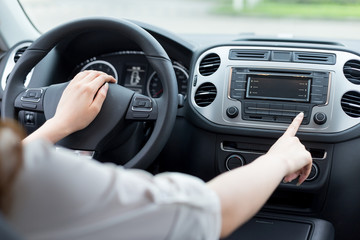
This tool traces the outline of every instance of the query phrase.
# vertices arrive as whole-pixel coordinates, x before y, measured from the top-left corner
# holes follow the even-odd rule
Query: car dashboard
[[[183,102],[179,103],[177,118],[173,132],[166,146],[150,169],[154,173],[166,171],[177,171],[194,175],[206,181],[222,173],[247,164],[264,154],[284,131],[295,116],[300,112],[304,112],[305,117],[297,135],[313,156],[313,166],[310,176],[302,186],[296,186],[295,182],[281,184],[261,211],[266,217],[279,215],[298,218],[308,217],[325,219],[334,225],[338,237],[353,234],[359,236],[360,232],[351,224],[343,224],[347,221],[354,223],[360,223],[360,191],[356,189],[359,178],[360,160],[357,149],[360,144],[360,42],[338,42],[269,38],[250,38],[234,36],[197,36],[185,35],[181,37],[157,28],[144,24],[140,25],[149,32],[162,44],[172,61],[180,95]],[[117,83],[134,91],[155,98],[161,97],[162,91],[162,84],[140,49],[116,37],[105,38],[103,33],[94,33],[90,36],[80,36],[54,49],[32,71],[24,81],[25,85],[33,88],[40,87],[32,84],[31,78],[43,77],[43,85],[71,80],[78,72],[86,70],[98,70],[103,71],[115,77]],[[2,60],[0,67],[1,74],[1,90],[5,89],[7,77],[15,63],[31,42],[23,42],[12,48]],[[96,48],[85,52],[88,42],[95,42],[102,38]],[[60,59],[67,63],[55,69],[52,64]],[[82,45],[84,39],[91,39]]]

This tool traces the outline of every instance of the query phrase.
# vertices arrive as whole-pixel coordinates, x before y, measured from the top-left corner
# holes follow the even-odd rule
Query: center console
[[[224,240],[252,240],[250,239],[259,240],[265,240],[269,239],[286,240],[290,239],[295,240],[330,240],[334,239],[334,227],[330,222],[320,219],[304,217],[298,217],[283,215],[276,215],[258,214]]]
[[[358,95],[353,92],[357,85],[351,80],[351,74],[347,73],[347,68],[351,69],[351,62],[359,57],[349,52],[331,50],[270,47],[250,46],[219,46],[207,50],[198,57],[193,69],[190,93],[190,104],[197,113],[211,123],[223,127],[232,127],[248,129],[267,130],[285,130],[294,117],[300,112],[304,112],[305,117],[299,131],[309,133],[319,134],[338,133],[348,130],[358,124],[357,117],[360,107],[354,102]]]

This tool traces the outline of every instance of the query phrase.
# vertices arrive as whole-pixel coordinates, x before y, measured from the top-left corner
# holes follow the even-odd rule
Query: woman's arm
[[[258,212],[282,180],[285,182],[291,181],[299,176],[298,184],[301,184],[308,176],[310,172],[312,163],[312,159],[310,154],[295,135],[303,119],[302,113],[297,116],[284,134],[270,149],[267,154],[260,157],[249,165],[244,166],[223,174],[210,181],[207,185],[216,192],[219,197],[222,211],[222,225],[221,236],[223,237],[228,235]]]
[[[85,71],[76,75],[66,88],[63,93],[58,105],[54,117],[46,121],[40,128],[23,140],[23,144],[37,139],[42,138],[54,143],[58,141],[72,133],[87,127],[95,118],[99,112],[106,97],[108,89],[108,82],[113,83],[117,81],[113,77],[98,71]]]

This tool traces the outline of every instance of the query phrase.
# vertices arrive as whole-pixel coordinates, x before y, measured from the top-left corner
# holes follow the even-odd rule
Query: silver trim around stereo
[[[299,131],[317,133],[335,133],[343,131],[355,126],[360,123],[360,118],[353,118],[348,116],[341,108],[341,101],[342,95],[348,91],[356,91],[360,92],[360,85],[356,85],[348,81],[343,74],[343,66],[349,60],[355,59],[360,60],[359,56],[348,52],[316,49],[301,49],[304,51],[315,53],[330,53],[336,55],[336,65],[316,64],[294,62],[259,61],[241,60],[231,60],[228,58],[230,49],[247,49],[295,51],[299,51],[299,49],[291,48],[269,47],[234,46],[222,46],[209,49],[199,56],[194,67],[192,82],[188,85],[191,86],[190,93],[190,102],[195,110],[210,122],[224,126],[277,130],[285,130],[289,124],[271,122],[243,120],[241,114],[234,118],[229,118],[226,114],[226,108],[233,106],[238,108],[240,113],[242,113],[242,105],[240,101],[229,98],[228,93],[230,86],[231,73],[230,68],[237,67],[255,69],[262,69],[272,71],[289,71],[312,72],[329,72],[328,93],[326,103],[322,105],[315,106],[312,111],[309,124],[301,126]],[[215,85],[217,92],[217,96],[211,104],[205,107],[198,107],[194,99],[195,93],[200,84],[210,82]],[[215,53],[219,55],[221,59],[221,63],[218,70],[210,76],[202,76],[199,72],[199,65],[201,58],[210,53]],[[318,125],[314,122],[313,117],[316,112],[321,112],[325,113],[328,119],[326,123],[322,125]],[[193,80],[197,79],[195,86]]]

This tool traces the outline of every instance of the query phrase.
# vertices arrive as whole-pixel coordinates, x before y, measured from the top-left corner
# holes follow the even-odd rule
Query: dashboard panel
[[[266,212],[311,216],[328,220],[335,226],[338,235],[343,237],[350,233],[360,232],[342,224],[349,219],[353,222],[360,222],[360,216],[352,214],[359,210],[360,192],[354,190],[349,184],[358,182],[358,171],[360,167],[358,150],[360,131],[360,56],[360,49],[355,51],[344,45],[331,42],[271,39],[239,39],[239,36],[186,36],[187,40],[144,24],[145,28],[161,43],[172,60],[180,94],[186,96],[184,106],[178,109],[178,117],[170,139],[157,160],[154,172],[173,171],[188,173],[207,181],[221,173],[248,164],[266,152],[287,127],[294,115],[301,111],[306,112],[306,117],[297,135],[313,156],[312,176],[299,188],[295,183],[281,183],[278,189],[265,206]],[[34,68],[33,77],[45,79],[42,86],[36,86],[28,79],[26,83],[31,89],[71,80],[80,71],[92,69],[106,72],[116,78],[119,84],[132,90],[154,98],[160,97],[162,92],[161,81],[151,67],[143,53],[136,46],[126,45],[126,41],[101,32],[101,34],[94,33],[72,39],[60,46],[49,54],[44,61]],[[5,67],[2,72],[0,93],[5,88],[6,78],[15,64],[14,57],[20,53],[25,45],[19,44],[10,50],[2,62]],[[68,63],[56,66],[58,59]],[[89,48],[94,42],[97,48]],[[354,204],[342,204],[351,200]]]

